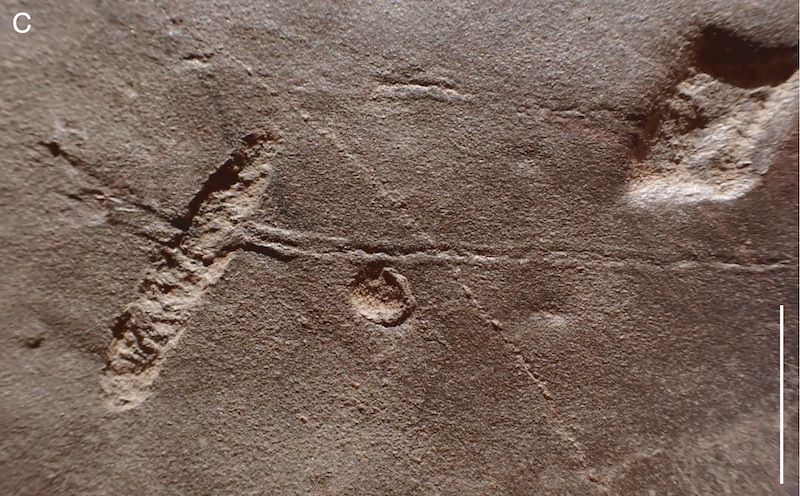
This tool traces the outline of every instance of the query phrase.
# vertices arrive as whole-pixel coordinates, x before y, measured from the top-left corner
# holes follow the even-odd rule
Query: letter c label
[[[29,21],[31,20],[31,16],[24,12],[20,12],[15,15],[13,19],[13,27],[16,32],[22,34],[26,33],[30,31],[31,27],[30,22],[26,23],[26,25],[23,30],[18,25],[20,17],[24,17]]]

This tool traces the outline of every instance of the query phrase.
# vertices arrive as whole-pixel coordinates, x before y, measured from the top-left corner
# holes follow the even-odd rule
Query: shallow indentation
[[[357,274],[351,286],[351,292],[350,299],[353,306],[360,315],[373,322],[386,326],[394,326],[403,322],[412,313],[415,303],[407,279],[394,268],[375,265],[369,265]]]

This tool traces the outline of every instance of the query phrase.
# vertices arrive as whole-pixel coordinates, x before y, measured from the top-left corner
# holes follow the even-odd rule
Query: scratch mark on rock
[[[474,99],[474,95],[461,93],[454,89],[435,85],[407,84],[393,84],[389,85],[380,85],[373,90],[372,97],[375,99],[417,100],[422,99],[429,99],[446,102],[470,101]]]
[[[411,100],[428,99],[446,102],[468,101],[475,99],[474,95],[464,93],[459,91],[455,83],[448,78],[437,74],[423,72],[418,69],[409,68],[398,73],[384,74],[378,77],[379,84],[372,92],[372,99]]]
[[[517,367],[535,386],[545,400],[545,407],[548,411],[548,418],[553,424],[553,429],[560,439],[573,449],[576,460],[585,465],[586,457],[584,448],[574,435],[565,425],[557,413],[552,401],[556,398],[548,388],[546,383],[535,370],[517,343],[507,333],[503,332],[503,326],[501,322],[493,317],[479,302],[471,289],[460,280],[460,269],[456,267],[452,269],[454,278],[461,287],[470,305],[474,307],[487,326],[498,332],[506,349],[510,352]]]
[[[755,273],[784,270],[792,266],[790,260],[751,261],[739,264],[736,260],[720,260],[713,258],[705,260],[677,260],[659,261],[642,257],[641,254],[624,252],[612,254],[589,252],[557,251],[542,249],[530,251],[520,256],[511,255],[507,246],[468,247],[422,241],[404,245],[389,241],[361,241],[343,237],[290,230],[246,221],[232,234],[226,250],[240,250],[260,253],[280,259],[311,258],[322,260],[346,259],[358,262],[411,263],[484,266],[494,264],[535,265],[562,268],[634,269],[644,271],[663,270],[680,272],[686,270],[707,269]]]

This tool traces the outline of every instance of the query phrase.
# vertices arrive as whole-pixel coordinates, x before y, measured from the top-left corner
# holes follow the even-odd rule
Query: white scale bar
[[[780,304],[780,311],[779,315],[780,325],[780,334],[779,338],[780,342],[780,387],[779,391],[780,411],[780,443],[779,462],[780,466],[779,473],[779,483],[784,485],[784,306]]]

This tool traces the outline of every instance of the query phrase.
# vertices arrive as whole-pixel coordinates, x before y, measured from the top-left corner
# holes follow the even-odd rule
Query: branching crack
[[[755,271],[782,270],[791,266],[788,261],[770,261],[765,264],[739,264],[734,260],[687,260],[657,261],[628,253],[612,255],[585,251],[568,250],[561,252],[541,248],[525,252],[514,246],[469,248],[439,243],[423,231],[411,212],[403,212],[405,225],[416,234],[408,245],[399,245],[395,242],[366,241],[284,229],[254,222],[261,200],[270,181],[272,169],[269,160],[275,155],[278,138],[268,133],[255,133],[244,137],[240,145],[220,167],[211,174],[187,206],[184,215],[169,222],[179,230],[169,241],[161,241],[161,256],[140,283],[136,297],[111,325],[112,337],[102,381],[110,409],[123,410],[135,407],[147,398],[166,354],[178,343],[195,309],[209,289],[219,280],[237,251],[249,251],[287,262],[300,257],[324,260],[345,258],[365,262],[413,262],[442,264],[451,269],[456,283],[462,287],[483,321],[502,336],[504,347],[509,350],[517,367],[522,370],[548,401],[554,397],[513,338],[502,332],[502,323],[492,318],[458,276],[461,265],[518,264],[535,264],[561,268],[575,267],[636,268],[651,270],[682,270],[699,266],[709,266],[715,269]],[[347,151],[331,130],[315,128],[363,171],[382,195],[389,196],[391,189],[379,179],[376,171]],[[576,458],[583,460],[582,449],[556,414],[552,400],[546,402],[556,430],[563,439],[576,449]],[[86,168],[80,160],[65,153],[57,143],[43,143],[53,156],[62,156],[75,167]]]

